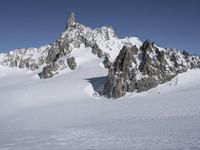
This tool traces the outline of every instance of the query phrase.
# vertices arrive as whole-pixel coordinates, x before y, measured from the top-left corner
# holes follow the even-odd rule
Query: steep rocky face
[[[59,41],[54,42],[56,43],[51,44],[51,46],[46,57],[45,64],[45,65],[42,70],[42,72],[38,74],[42,80],[43,79],[50,78],[59,73],[59,71],[61,71],[69,67],[72,70],[74,70],[76,66],[74,67],[69,66],[68,59],[70,59],[71,56],[70,55],[69,45],[68,42],[64,41],[63,42]],[[75,63],[75,57],[73,60],[73,63]]]
[[[103,90],[103,94],[110,98],[113,97],[113,98],[117,98],[125,95],[127,90],[130,88],[126,85],[128,85],[129,79],[133,79],[134,81],[135,77],[134,72],[129,72],[131,71],[130,68],[133,68],[132,60],[134,52],[133,49],[127,48],[125,45],[120,52],[118,56],[114,62],[109,69],[108,78],[106,82]],[[134,71],[133,69],[132,71]]]
[[[97,57],[102,58],[104,55],[102,51],[96,43],[92,46],[92,52],[93,54],[99,56]]]
[[[69,30],[70,27],[73,26],[74,22],[75,24],[75,13],[73,12],[71,13],[66,26],[66,30]]]
[[[69,67],[71,70],[75,70],[77,66],[77,64],[75,58],[76,57],[71,57],[67,59],[67,63]]]
[[[40,77],[40,78],[45,79],[46,78],[50,78],[54,76],[54,75],[58,73],[59,65],[58,64],[54,62],[55,63],[52,63],[48,65],[47,64],[44,68],[43,66],[43,71],[37,75],[41,76]]]
[[[108,76],[104,86],[103,93],[106,97],[111,98],[118,98],[125,95],[128,92],[134,92],[132,91],[139,92],[146,91],[157,86],[159,84],[165,83],[173,78],[179,73],[187,71],[189,69],[200,68],[200,60],[199,56],[195,56],[191,55],[187,52],[183,51],[183,53],[175,49],[165,49],[157,47],[154,43],[149,41],[145,41],[139,50],[136,46],[130,47],[123,47],[116,59],[109,69]]]

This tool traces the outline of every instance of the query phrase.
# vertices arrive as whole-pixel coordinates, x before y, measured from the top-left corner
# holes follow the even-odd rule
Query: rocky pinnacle
[[[66,30],[67,30],[74,24],[75,20],[75,13],[73,12],[71,13],[66,26]]]

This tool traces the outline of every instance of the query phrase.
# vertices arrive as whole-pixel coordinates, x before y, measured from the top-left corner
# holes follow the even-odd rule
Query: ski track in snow
[[[130,93],[123,97],[116,100],[108,99],[98,96],[94,90],[98,89],[98,85],[103,78],[107,75],[107,71],[100,66],[100,60],[98,61],[91,55],[85,55],[91,58],[87,60],[78,59],[79,65],[77,70],[69,72],[65,72],[58,76],[51,79],[43,80],[39,80],[34,72],[18,71],[6,68],[0,68],[0,146],[0,150],[69,150],[73,149],[96,150],[102,150],[133,149],[139,150],[148,149],[153,150],[158,149],[169,150],[196,150],[200,149],[200,101],[199,97],[200,89],[200,70],[191,70],[186,73],[181,74],[169,82],[143,93]],[[74,54],[78,58],[78,53],[74,50]]]

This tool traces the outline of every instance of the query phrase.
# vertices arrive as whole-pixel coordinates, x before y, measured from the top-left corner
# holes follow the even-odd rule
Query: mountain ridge
[[[105,69],[108,69],[108,77],[100,94],[104,95],[109,98],[118,98],[125,95],[128,92],[133,92],[135,91],[140,92],[148,90],[158,85],[166,82],[172,79],[179,73],[185,72],[190,69],[200,68],[200,60],[199,56],[191,54],[185,51],[180,51],[176,49],[158,47],[155,43],[148,40],[143,43],[138,37],[128,37],[120,39],[111,26],[104,26],[100,28],[91,29],[75,21],[75,13],[71,13],[67,22],[65,30],[58,38],[56,41],[48,45],[38,48],[19,49],[0,55],[0,65],[5,66],[21,68],[25,68],[36,72],[41,79],[46,79],[54,76],[67,69],[72,70],[76,70],[80,64],[77,62],[77,58],[73,54],[74,49],[81,49],[81,46],[85,47],[89,51],[96,56],[96,59],[100,59]]]
[[[181,52],[176,49],[166,49],[157,47],[153,42],[147,40],[143,44],[139,49],[137,47],[127,48],[125,45],[117,57],[114,62],[109,69],[107,81],[105,83],[103,91],[103,95],[105,95],[109,98],[118,98],[124,96],[128,92],[141,92],[146,91],[159,85],[165,83],[169,81],[175,77],[180,73],[186,72],[189,69],[200,69],[200,57],[198,56],[192,55],[185,51]]]
[[[143,43],[139,39],[135,37],[120,39],[116,36],[115,31],[110,26],[106,26],[99,28],[92,29],[76,22],[75,21],[75,15],[73,12],[69,17],[66,27],[66,31],[63,32],[54,43],[38,48],[19,49],[12,51],[8,52],[7,54],[3,54],[3,58],[1,58],[0,64],[6,66],[12,67],[25,68],[29,69],[33,71],[40,69],[43,67],[49,67],[50,70],[55,68],[58,65],[55,65],[56,59],[62,59],[63,54],[68,60],[68,54],[70,55],[71,51],[75,48],[79,48],[82,43],[87,47],[91,47],[91,52],[99,57],[105,57],[106,60],[113,61],[121,49],[125,44],[135,45],[135,44],[140,46]],[[65,59],[59,66],[60,68],[54,69],[59,71],[65,69],[69,65]],[[48,74],[52,75],[44,75],[45,78],[51,77],[54,75],[53,71]],[[63,64],[68,64],[64,66]],[[50,66],[54,66],[53,68]],[[70,58],[73,59],[75,58]]]

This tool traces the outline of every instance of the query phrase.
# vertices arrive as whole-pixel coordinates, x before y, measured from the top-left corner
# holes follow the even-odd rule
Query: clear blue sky
[[[70,12],[73,11],[76,13],[76,21],[91,27],[100,27],[104,25],[112,25],[119,37],[130,36],[137,36],[144,41],[144,40],[149,39],[155,41],[160,46],[165,47],[178,48],[182,50],[190,50],[191,52],[200,54],[200,0],[0,0],[0,50],[1,52],[19,48],[38,47],[55,41],[60,33],[64,31],[65,25]]]

